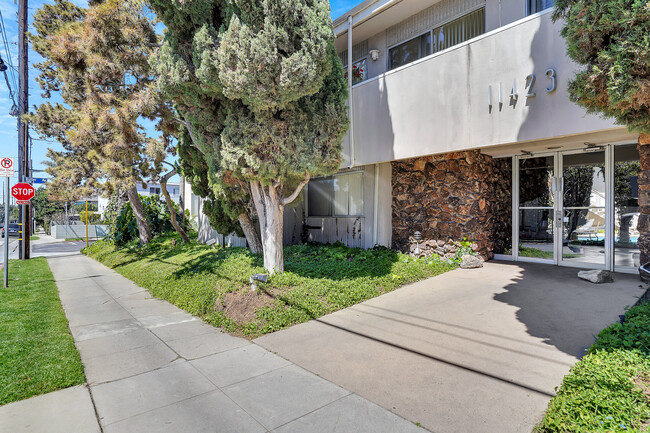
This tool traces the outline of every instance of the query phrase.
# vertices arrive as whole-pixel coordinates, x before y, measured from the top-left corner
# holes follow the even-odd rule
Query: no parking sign
[[[13,177],[14,175],[14,166],[15,166],[13,157],[12,158],[5,157],[0,159],[0,177]]]

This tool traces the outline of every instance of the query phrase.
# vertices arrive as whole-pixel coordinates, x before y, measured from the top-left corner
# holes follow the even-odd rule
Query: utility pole
[[[18,108],[19,116],[18,120],[19,174],[19,182],[25,182],[25,177],[31,177],[30,168],[30,154],[28,140],[28,123],[22,119],[22,116],[28,113],[28,96],[29,92],[28,75],[28,45],[27,38],[28,16],[28,0],[19,0],[18,16],[19,30],[19,41],[18,45],[19,51],[19,75]],[[20,205],[19,217],[21,225],[20,242],[20,260],[30,259],[31,216],[31,204]]]

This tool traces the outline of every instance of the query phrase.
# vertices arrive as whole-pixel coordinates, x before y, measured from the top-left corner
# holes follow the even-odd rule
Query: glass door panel
[[[606,222],[606,198],[605,151],[597,151],[562,155],[562,205],[563,227],[561,253],[560,260],[566,264],[570,263],[605,266],[606,262],[605,244]]]
[[[637,227],[640,213],[639,212],[638,198],[639,194],[638,177],[640,166],[639,155],[636,144],[629,144],[614,147],[614,196],[615,218],[614,261],[615,268],[638,268],[640,255],[638,244],[639,234]]]
[[[554,191],[555,160],[553,156],[546,156],[542,157],[519,159],[519,183],[518,187],[519,207],[519,257],[523,257],[548,260],[555,260],[553,217],[555,204]]]

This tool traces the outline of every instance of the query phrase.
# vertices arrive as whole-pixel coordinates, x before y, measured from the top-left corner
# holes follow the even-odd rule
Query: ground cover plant
[[[588,350],[588,354],[572,368],[570,373],[565,377],[557,394],[551,401],[544,419],[536,429],[536,433],[575,432],[648,432],[650,425],[650,302],[628,309],[623,323],[616,323],[600,332],[595,344]]]
[[[251,291],[249,277],[257,273],[264,273],[263,258],[243,248],[229,248],[211,247],[195,242],[184,244],[176,241],[176,234],[156,238],[150,245],[141,246],[133,242],[120,249],[108,241],[100,241],[84,250],[86,254],[114,269],[137,284],[148,289],[154,296],[165,299],[194,315],[200,316],[207,322],[233,333],[252,337],[271,332],[350,306],[392,290],[405,284],[440,274],[457,267],[457,261],[443,262],[438,259],[414,259],[386,248],[366,250],[346,247],[342,244],[326,245],[298,245],[285,247],[286,273],[272,275],[266,283],[259,283],[259,294]]]
[[[0,405],[80,384],[85,382],[83,367],[68,327],[68,323],[62,308],[52,274],[44,257],[25,261],[13,260],[9,262],[9,288],[0,290]]]

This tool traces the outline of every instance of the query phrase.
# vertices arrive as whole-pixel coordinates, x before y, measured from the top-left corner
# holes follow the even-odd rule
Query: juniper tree
[[[219,180],[235,180],[246,183],[251,194],[259,221],[264,257],[264,266],[271,273],[284,271],[282,242],[284,206],[295,199],[311,177],[334,173],[341,164],[341,141],[348,125],[345,103],[347,92],[341,64],[335,52],[328,2],[323,0],[219,0],[205,1],[151,0],[152,7],[167,27],[164,42],[155,61],[161,89],[174,100],[196,148],[202,152],[210,172]]]
[[[180,171],[192,187],[193,192],[204,199],[203,204],[203,213],[208,217],[210,224],[217,232],[225,234],[234,233],[240,236],[245,236],[251,251],[256,254],[262,254],[262,246],[259,233],[251,215],[255,213],[250,207],[251,200],[245,183],[232,179],[227,180],[217,179],[214,172],[210,173],[208,166],[202,153],[192,145],[188,132],[184,131],[179,140],[178,149]]]
[[[171,142],[166,138],[170,131],[165,122],[168,111],[167,106],[152,89],[153,75],[148,60],[159,43],[151,20],[147,17],[140,0],[117,0],[91,1],[87,11],[65,0],[56,0],[53,5],[46,5],[37,11],[34,18],[36,33],[30,35],[34,48],[45,60],[35,66],[41,71],[39,81],[46,98],[53,92],[58,92],[64,103],[52,104],[48,102],[36,107],[31,119],[36,130],[43,135],[54,138],[62,144],[63,151],[49,151],[48,155],[51,160],[49,171],[54,177],[52,190],[63,192],[73,190],[78,194],[88,194],[97,189],[110,194],[120,188],[125,190],[136,216],[141,242],[146,243],[151,239],[151,233],[136,187],[138,183],[162,171],[162,163],[171,147]],[[160,140],[149,138],[140,124],[141,119],[155,121],[163,136]]]
[[[650,3],[646,0],[610,0],[600,1],[578,0],[557,0],[552,19],[563,21],[562,36],[566,39],[568,56],[583,67],[570,82],[569,89],[571,100],[585,107],[590,113],[599,113],[615,119],[619,124],[626,125],[629,129],[646,134],[650,132]]]

